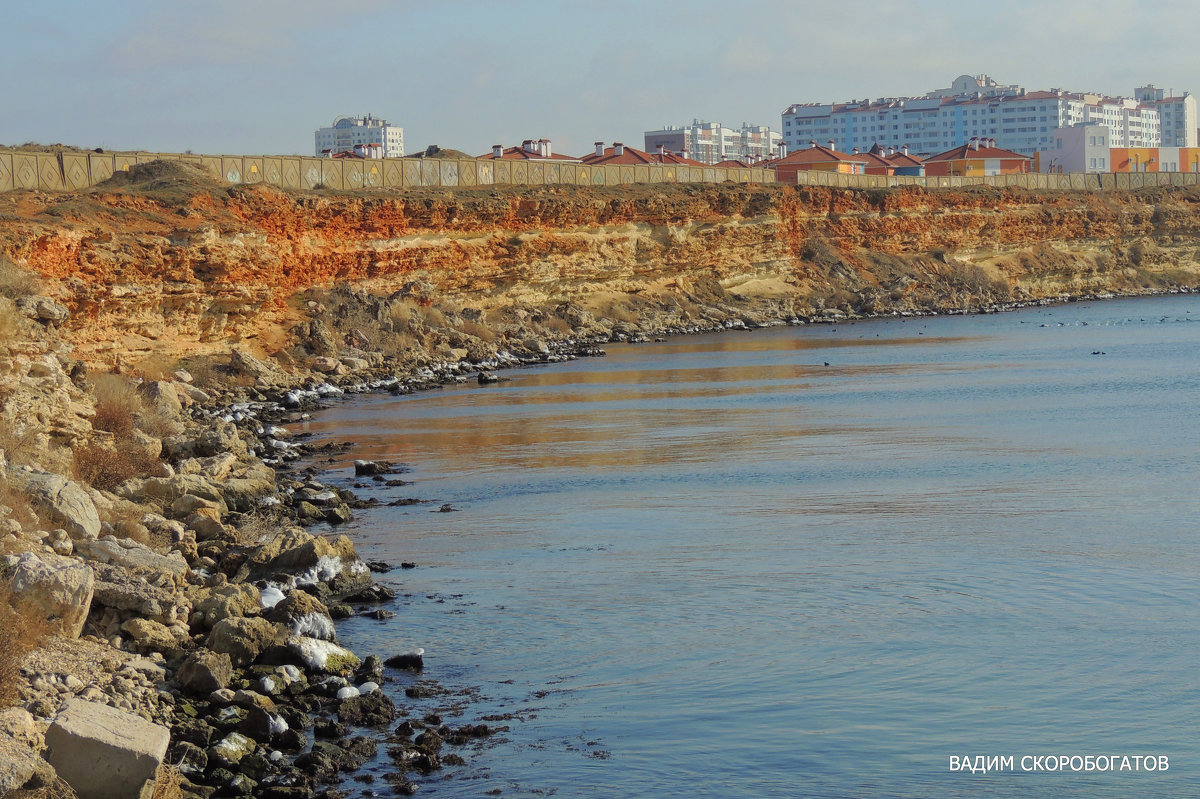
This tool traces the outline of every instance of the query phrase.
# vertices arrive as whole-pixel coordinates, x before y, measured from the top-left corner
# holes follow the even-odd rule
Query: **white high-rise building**
[[[846,153],[857,147],[864,152],[876,144],[886,147],[908,146],[913,152],[926,155],[942,152],[975,139],[994,139],[997,147],[1029,154],[1048,148],[1056,129],[1077,124],[1099,124],[1108,127],[1114,147],[1158,147],[1163,138],[1162,120],[1171,112],[1171,136],[1196,135],[1196,102],[1188,93],[1179,98],[1154,98],[1143,88],[1135,98],[1115,98],[1057,90],[1029,92],[1017,86],[1001,86],[985,75],[976,77],[962,75],[948,88],[929,92],[925,97],[864,99],[832,104],[793,104],[782,113],[782,135],[789,150],[800,149],[815,141]]]
[[[351,150],[357,145],[366,145],[377,144],[382,150],[382,157],[400,157],[404,156],[403,127],[389,125],[387,121],[375,118],[368,114],[363,117],[338,117],[331,126],[321,128],[315,131],[315,152],[317,156],[330,155]]]
[[[1161,145],[1165,147],[1198,147],[1197,128],[1199,124],[1196,97],[1185,91],[1182,96],[1163,96],[1167,93],[1151,85],[1135,89],[1135,98],[1141,102],[1155,106],[1160,114]]]
[[[660,147],[679,156],[712,165],[725,160],[739,160],[750,163],[773,157],[782,139],[780,134],[766,126],[744,124],[738,129],[727,128],[718,122],[706,122],[695,119],[690,126],[668,126],[662,129],[644,132],[644,147],[646,152],[655,153]]]

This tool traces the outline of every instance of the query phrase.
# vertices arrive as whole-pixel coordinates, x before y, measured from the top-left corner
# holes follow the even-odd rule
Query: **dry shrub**
[[[26,655],[40,644],[51,631],[48,621],[39,614],[29,612],[20,606],[19,598],[13,594],[7,573],[0,571],[0,708],[10,707],[19,700],[20,665]]]
[[[183,428],[178,419],[171,413],[161,408],[155,407],[150,407],[137,412],[134,416],[134,421],[136,428],[156,438],[163,438],[181,433]]]
[[[571,325],[564,319],[557,317],[550,317],[541,323],[543,329],[549,334],[567,335],[573,332]]]
[[[125,378],[115,374],[103,374],[94,379],[96,406],[96,414],[92,422],[93,429],[110,432],[117,436],[128,436],[135,427],[134,415],[144,409],[135,385]]]
[[[398,330],[404,329],[410,326],[414,318],[419,319],[419,311],[418,306],[410,301],[402,299],[398,299],[391,302],[386,314],[393,327]]]
[[[11,299],[0,295],[0,343],[7,343],[17,340],[20,336],[22,316]]]
[[[456,326],[459,331],[465,334],[486,342],[490,342],[496,339],[496,332],[481,322],[469,320],[465,320]]]
[[[0,295],[13,299],[40,293],[42,287],[40,278],[36,273],[19,267],[6,257],[0,256]]]
[[[270,541],[276,537],[280,529],[287,524],[287,520],[269,512],[260,511],[250,515],[244,516],[236,527],[232,528],[235,538],[235,543],[240,546],[249,547],[258,546]]]
[[[422,323],[427,327],[436,329],[447,326],[447,321],[442,311],[435,307],[431,306],[427,307],[418,307],[417,313]]]
[[[154,789],[150,799],[182,799],[183,795],[182,784],[182,775],[176,765],[164,763],[158,767]]]
[[[38,520],[26,495],[15,487],[12,483],[5,481],[0,483],[0,505],[7,507],[10,512],[8,516],[18,522],[25,529],[31,528],[38,524]]]
[[[4,799],[79,799],[78,795],[68,783],[60,777],[56,776],[50,784],[35,788],[19,789],[5,794]]]
[[[151,469],[155,462],[144,453],[133,447],[123,446],[119,440],[113,449],[97,442],[92,442],[75,448],[73,459],[73,473],[77,479],[99,490],[111,491],[127,480],[144,475]]]

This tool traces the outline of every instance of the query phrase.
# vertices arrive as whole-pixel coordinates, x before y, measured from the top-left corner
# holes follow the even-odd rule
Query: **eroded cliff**
[[[644,332],[740,318],[748,322],[820,315],[971,308],[1071,294],[1130,293],[1200,285],[1200,193],[1193,189],[1156,189],[1133,193],[1039,193],[983,187],[937,192],[905,188],[866,191],[750,185],[575,187],[413,191],[400,194],[287,193],[266,187],[218,185],[183,165],[150,164],[80,194],[10,193],[0,198],[0,253],[40,274],[49,293],[72,311],[62,331],[80,358],[103,364],[220,351],[236,344],[291,361],[330,354],[312,346],[313,324],[331,328],[329,347],[382,348],[381,336],[392,334],[391,347],[443,357],[572,332],[604,332],[617,323]]]

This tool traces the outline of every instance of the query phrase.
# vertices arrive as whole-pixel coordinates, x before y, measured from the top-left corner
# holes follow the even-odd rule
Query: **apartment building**
[[[993,140],[999,148],[1030,154],[1049,147],[1054,130],[1075,124],[1100,124],[1108,128],[1116,146],[1138,147],[1158,146],[1162,137],[1162,119],[1167,112],[1172,114],[1171,134],[1186,138],[1188,129],[1195,135],[1196,121],[1195,100],[1189,95],[1165,97],[1151,86],[1140,89],[1136,98],[1112,98],[1097,94],[1069,92],[1057,89],[1029,92],[1017,86],[999,84],[984,75],[974,77],[962,75],[946,88],[932,91],[921,97],[864,99],[832,104],[803,103],[790,105],[782,114],[782,135],[789,150],[803,147],[809,140],[833,140],[837,149],[908,146],[913,153],[926,155],[943,152],[973,140]]]
[[[718,122],[709,122],[696,119],[689,126],[668,126],[662,129],[644,132],[644,146],[646,152],[658,152],[660,147],[680,157],[711,165],[727,160],[738,160],[748,164],[774,157],[782,140],[782,135],[766,126],[743,124],[739,129],[727,128]]]
[[[1093,173],[1116,172],[1187,172],[1200,173],[1200,147],[1172,146],[1132,146],[1115,144],[1108,128],[1099,124],[1082,124],[1055,130],[1051,146],[1038,152],[1035,160],[1036,170],[1045,173],[1065,173],[1080,172]]]
[[[403,157],[404,153],[403,127],[389,125],[386,120],[375,118],[368,114],[362,117],[352,117],[346,116],[335,119],[331,126],[321,128],[315,131],[315,155],[326,156],[353,150],[356,145],[378,145],[383,158]]]

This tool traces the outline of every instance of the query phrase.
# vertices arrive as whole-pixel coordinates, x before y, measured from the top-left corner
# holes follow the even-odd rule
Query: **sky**
[[[701,119],[736,127],[744,122],[780,128],[780,113],[791,103],[922,95],[964,74],[986,74],[1003,84],[1131,96],[1135,87],[1152,83],[1161,88],[1200,93],[1200,60],[1195,56],[1200,4],[1185,0],[1137,4],[1124,0],[871,0],[689,0],[545,0],[522,3],[470,0],[69,0],[31,4],[7,0],[0,8],[5,44],[0,50],[0,145],[59,143],[87,148],[233,154],[314,154],[314,131],[341,116],[371,114],[403,127],[406,152],[434,144],[482,155],[494,144],[515,145],[528,138],[550,138],[555,152],[586,154],[596,140],[642,146],[642,132]]]

